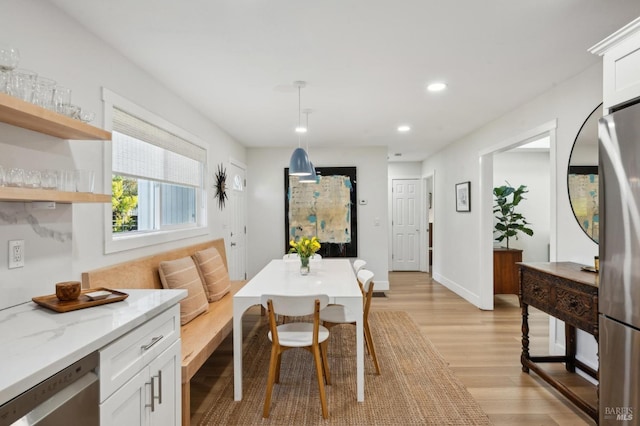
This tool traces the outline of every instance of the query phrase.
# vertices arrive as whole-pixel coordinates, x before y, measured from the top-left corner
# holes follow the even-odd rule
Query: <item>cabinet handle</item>
[[[158,370],[158,376],[157,374],[158,380],[158,403],[161,404],[162,404],[162,371],[160,370]]]
[[[153,337],[150,343],[146,345],[141,346],[141,349],[144,351],[148,350],[150,348],[157,343],[163,338],[163,335],[159,335],[161,336]]]
[[[144,383],[146,384],[150,384],[151,388],[151,393],[150,404],[145,404],[145,407],[151,407],[151,411],[154,412],[155,410],[155,400],[154,396],[155,392],[154,385],[154,377],[151,377],[151,382],[149,383]]]

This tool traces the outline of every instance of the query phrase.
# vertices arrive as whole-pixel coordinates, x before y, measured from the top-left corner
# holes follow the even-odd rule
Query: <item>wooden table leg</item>
[[[530,356],[529,351],[529,337],[528,314],[528,304],[521,301],[522,323],[522,352],[521,356],[522,372],[529,373],[529,368],[526,363]]]
[[[575,369],[576,343],[576,329],[572,326],[565,323],[565,351],[566,357],[565,366],[567,371],[574,373]]]

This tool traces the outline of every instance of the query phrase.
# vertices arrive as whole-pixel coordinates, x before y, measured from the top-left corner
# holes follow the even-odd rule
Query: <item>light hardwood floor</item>
[[[522,373],[520,363],[521,337],[521,317],[516,295],[496,295],[494,311],[482,311],[431,279],[430,274],[415,272],[390,272],[390,288],[385,297],[374,297],[371,310],[403,310],[409,313],[425,335],[436,347],[495,425],[594,425],[593,421],[564,397],[533,373],[529,374]],[[204,403],[208,393],[219,392],[220,377],[232,375],[232,342],[229,336],[192,380],[191,398],[192,426],[197,423],[207,408]],[[546,354],[548,346],[548,315],[530,308],[531,354]],[[548,368],[584,397],[594,403],[596,399],[595,388],[576,375],[566,374],[560,366]],[[252,308],[244,315],[244,333],[250,332],[260,318],[258,308]],[[385,349],[376,347],[379,352]],[[385,366],[381,365],[383,375]]]

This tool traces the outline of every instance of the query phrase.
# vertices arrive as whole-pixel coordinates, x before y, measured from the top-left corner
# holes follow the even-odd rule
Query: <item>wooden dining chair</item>
[[[267,308],[269,321],[269,330],[268,337],[272,343],[271,355],[263,414],[264,419],[269,417],[272,392],[275,383],[279,383],[281,356],[284,351],[294,348],[302,348],[312,353],[314,359],[322,409],[323,418],[328,418],[328,411],[324,384],[330,384],[330,377],[327,359],[327,347],[329,335],[329,330],[320,324],[319,312],[328,305],[329,299],[327,295],[308,295],[302,296],[272,295],[266,294],[261,297],[261,304]],[[278,325],[276,321],[276,314],[291,317],[313,315],[313,323],[307,322],[292,322]]]
[[[353,268],[356,274],[362,269],[366,266],[367,262],[361,259],[356,259],[353,263]]]
[[[377,374],[380,375],[380,370],[371,333],[368,318],[374,286],[374,275],[370,270],[361,269],[357,274],[358,283],[363,294],[363,323],[365,342],[369,353],[371,354]],[[320,319],[323,325],[329,329],[335,325],[344,324],[356,324],[356,316],[344,306],[335,304],[328,306],[320,312]]]

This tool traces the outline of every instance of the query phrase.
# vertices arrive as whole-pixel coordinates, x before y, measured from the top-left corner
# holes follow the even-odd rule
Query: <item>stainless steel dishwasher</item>
[[[21,426],[31,425],[48,426],[73,425],[99,425],[99,386],[97,370],[99,363],[99,352],[94,352],[60,371],[37,385],[4,404],[0,408],[0,426],[10,425]]]

